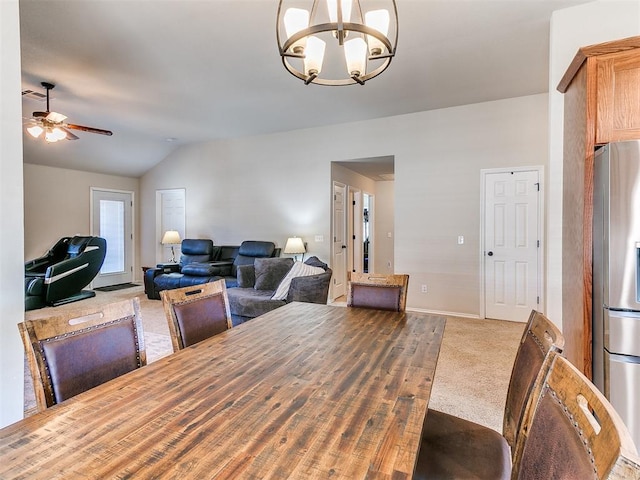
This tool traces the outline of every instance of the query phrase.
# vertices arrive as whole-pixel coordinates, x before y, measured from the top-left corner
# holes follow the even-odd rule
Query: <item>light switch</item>
[[[324,240],[324,239],[323,235],[315,235],[315,242],[323,242]]]
[[[464,236],[459,234],[457,243],[460,245],[464,244]]]

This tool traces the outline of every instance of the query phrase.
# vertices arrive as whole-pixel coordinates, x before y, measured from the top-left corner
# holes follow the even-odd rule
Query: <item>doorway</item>
[[[363,203],[362,207],[363,213],[362,217],[363,233],[363,237],[362,242],[363,246],[362,273],[375,273],[371,267],[374,263],[373,258],[374,251],[373,246],[373,235],[372,237],[374,215],[373,214],[373,195],[365,193],[363,195]]]
[[[93,288],[108,286],[131,282],[133,277],[133,192],[91,188],[91,216],[92,234],[107,239],[107,249],[106,256],[100,271],[91,284]]]
[[[543,173],[543,167],[523,167],[516,169],[493,169],[481,171],[482,182],[481,263],[483,291],[481,311],[486,318],[526,322],[532,309],[542,310],[542,241],[543,237],[541,180]]]
[[[332,203],[333,223],[332,260],[333,277],[332,294],[333,299],[346,295],[346,271],[347,259],[346,252],[347,248],[346,233],[346,185],[338,182],[333,182],[333,199]]]

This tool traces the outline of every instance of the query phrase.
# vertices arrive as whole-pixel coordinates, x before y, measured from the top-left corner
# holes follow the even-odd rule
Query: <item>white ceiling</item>
[[[341,123],[546,92],[548,88],[549,19],[552,11],[586,2],[574,0],[441,0],[398,0],[399,38],[397,53],[388,70],[363,86],[327,87],[304,84],[284,70],[278,52],[275,35],[277,0],[20,0],[22,88],[43,91],[40,81],[55,83],[50,109],[67,115],[69,122],[114,131],[111,137],[76,131],[79,140],[48,144],[24,135],[24,158],[27,163],[138,177],[165,158],[174,148],[187,143],[276,132]],[[45,103],[23,96],[23,117],[30,118],[32,112],[45,110]]]

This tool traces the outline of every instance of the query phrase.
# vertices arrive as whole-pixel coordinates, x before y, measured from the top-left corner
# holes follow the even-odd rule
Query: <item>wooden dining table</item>
[[[0,478],[187,479],[394,478],[412,478],[445,325],[441,316],[410,312],[403,313],[294,302],[92,389],[0,430]]]

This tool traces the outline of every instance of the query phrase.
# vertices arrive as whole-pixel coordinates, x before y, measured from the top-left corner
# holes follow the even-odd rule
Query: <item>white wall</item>
[[[331,161],[394,155],[395,161],[395,226],[394,251],[395,271],[411,274],[408,307],[479,315],[479,292],[480,169],[532,165],[547,165],[547,94],[525,97],[332,126],[238,139],[211,142],[181,148],[141,178],[142,225],[141,236],[143,264],[153,264],[155,233],[155,189],[186,187],[187,236],[212,238],[216,244],[237,243],[247,239],[273,240],[282,246],[290,234],[295,233],[308,242],[309,253],[328,260],[330,255]],[[418,286],[425,283],[430,287],[428,295],[419,293]],[[465,235],[465,245],[457,245],[457,235]],[[314,235],[324,235],[325,242],[314,243]],[[318,143],[319,138],[332,140]]]
[[[546,295],[547,299],[546,314],[560,326],[562,325],[562,246],[563,128],[563,95],[557,91],[557,86],[569,65],[580,47],[638,35],[640,31],[640,2],[634,1],[599,1],[553,12],[551,21],[550,38],[549,95],[549,159],[547,195],[547,203],[554,208],[547,208],[547,274]]]
[[[0,5],[0,130],[0,229],[3,233],[0,237],[0,419],[0,428],[23,418],[24,353],[16,324],[23,320],[24,315],[23,220],[22,197],[23,199],[22,138],[21,127],[22,123],[19,32],[18,0],[1,0]]]
[[[134,217],[139,219],[139,179],[135,178],[100,174],[29,164],[24,164],[24,181],[25,237],[24,250],[25,260],[36,258],[42,255],[59,239],[66,236],[91,234],[90,215],[90,188],[93,187],[134,192]],[[135,250],[134,279],[142,281],[142,272],[139,266],[139,242],[135,241]],[[138,230],[134,230],[134,239],[138,238]]]

